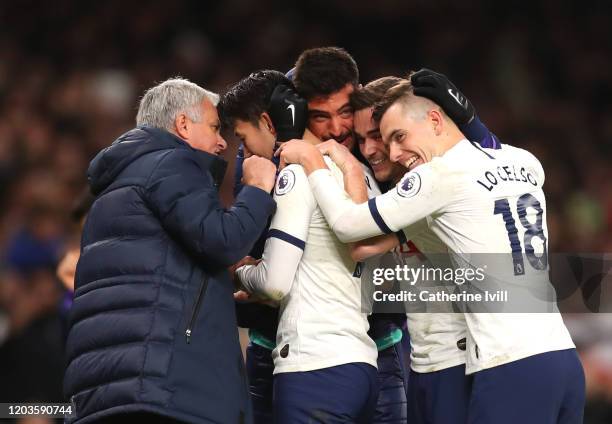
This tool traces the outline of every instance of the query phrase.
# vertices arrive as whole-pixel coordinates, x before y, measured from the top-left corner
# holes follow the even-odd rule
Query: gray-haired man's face
[[[188,121],[185,134],[180,134],[190,146],[196,149],[217,155],[224,151],[227,147],[227,142],[220,136],[220,123],[217,110],[210,101],[206,99],[200,104],[200,114],[202,118],[199,122],[194,122],[188,119]]]

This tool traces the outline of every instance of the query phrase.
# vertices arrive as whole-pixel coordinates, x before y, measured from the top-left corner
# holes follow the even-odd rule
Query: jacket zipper
[[[191,340],[192,333],[199,310],[207,289],[208,281],[208,277],[205,277],[200,286],[196,300],[195,305],[192,311],[190,319],[187,327],[185,331],[186,343],[189,344]]]

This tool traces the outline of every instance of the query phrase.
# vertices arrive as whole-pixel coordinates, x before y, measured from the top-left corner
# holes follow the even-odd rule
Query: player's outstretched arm
[[[321,153],[330,157],[343,173],[344,189],[355,204],[359,204],[367,202],[368,198],[367,191],[363,169],[363,166],[351,152],[343,145],[333,140],[329,140],[316,146]],[[401,243],[396,233],[388,235],[382,235],[349,244],[349,251],[352,259],[356,262],[362,261],[370,257],[386,253]]]
[[[339,186],[325,163],[323,156],[317,147],[299,140],[291,140],[280,147],[275,154],[281,157],[281,166],[288,164],[297,164],[302,165],[304,171],[309,177],[310,185],[317,202],[321,208],[330,227],[341,241],[345,243],[354,242],[385,233],[376,223],[366,203],[356,204],[343,188]]]
[[[428,163],[418,167],[418,169],[407,173],[394,189],[363,204],[355,204],[341,188],[333,184],[334,179],[329,170],[318,170],[310,174],[309,179],[313,194],[329,224],[340,240],[344,242],[352,242],[383,234],[390,234],[402,230],[406,239],[413,238],[415,230],[421,231],[419,223],[428,216],[440,210],[453,199],[455,187],[451,182],[454,176],[439,163],[435,166]]]
[[[415,95],[425,97],[437,103],[445,112],[457,125],[463,134],[470,140],[479,143],[482,147],[497,149],[501,148],[501,144],[498,138],[481,122],[476,113],[475,107],[463,93],[444,75],[426,68],[424,68],[411,75],[411,81],[414,88]]]
[[[448,183],[454,178],[444,166],[433,166],[429,163],[422,165],[415,171],[408,172],[393,190],[369,200],[367,203],[356,204],[338,184],[326,165],[322,155],[316,147],[299,140],[293,140],[282,145],[277,152],[281,159],[281,164],[286,163],[301,164],[308,177],[313,194],[329,225],[340,240],[345,243],[353,242],[383,234],[390,234],[399,230],[412,227],[423,219],[444,206],[452,198],[453,184]],[[412,237],[406,234],[407,240]]]

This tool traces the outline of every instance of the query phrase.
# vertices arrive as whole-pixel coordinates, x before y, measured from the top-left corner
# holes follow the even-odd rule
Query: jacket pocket
[[[186,342],[188,344],[190,343],[194,328],[199,312],[201,305],[202,304],[207,290],[208,282],[208,275],[203,280],[199,288],[197,297],[191,312],[190,317],[185,330]]]

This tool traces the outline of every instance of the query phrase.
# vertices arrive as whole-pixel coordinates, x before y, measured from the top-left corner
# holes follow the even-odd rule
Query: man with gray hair
[[[89,185],[96,198],[83,229],[81,252],[75,279],[75,296],[67,345],[67,367],[64,384],[66,394],[75,405],[76,413],[68,422],[148,422],[239,423],[251,421],[250,401],[238,337],[233,297],[233,286],[226,268],[246,256],[276,208],[270,193],[275,181],[275,167],[271,161],[254,155],[243,162],[244,187],[231,208],[225,209],[221,204],[217,192],[227,164],[217,155],[228,146],[219,133],[218,96],[184,79],[174,78],[149,89],[140,102],[136,128],[124,134],[94,158],[88,169]]]

